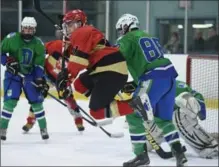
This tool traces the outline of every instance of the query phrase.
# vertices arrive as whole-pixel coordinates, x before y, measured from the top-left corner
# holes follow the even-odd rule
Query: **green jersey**
[[[21,37],[21,34],[17,32],[18,33],[10,33],[2,42],[1,46],[2,56],[4,53],[4,55],[8,54],[9,56],[14,57],[16,61],[18,61],[20,68],[20,72],[23,74],[29,74],[33,71],[35,67],[38,68],[38,71],[43,71],[44,67],[45,59],[45,48],[43,43],[39,38],[35,37],[29,42],[25,42]],[[40,77],[42,76],[37,76]]]
[[[144,73],[146,77],[145,79],[149,79],[157,77],[170,76],[176,77],[177,73],[171,62],[168,58],[164,58],[163,54],[163,50],[160,44],[159,43],[158,39],[151,36],[143,31],[139,30],[136,30],[129,32],[121,38],[117,42],[121,52],[122,52],[126,60],[130,74],[131,74],[136,84],[137,82],[138,84],[139,77],[141,77]]]

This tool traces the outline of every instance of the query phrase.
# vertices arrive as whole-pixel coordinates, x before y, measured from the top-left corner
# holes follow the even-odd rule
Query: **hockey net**
[[[209,133],[216,138],[218,138],[218,86],[219,88],[218,81],[218,55],[213,55],[199,56],[201,55],[195,56],[196,55],[192,56],[188,56],[187,61],[187,84],[189,85],[195,90],[201,93],[204,97],[207,110],[207,113],[206,120],[202,121],[200,121],[200,125]]]

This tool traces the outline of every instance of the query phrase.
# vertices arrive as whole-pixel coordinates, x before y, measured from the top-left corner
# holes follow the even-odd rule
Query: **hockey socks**
[[[162,129],[163,134],[165,139],[167,143],[171,145],[172,143],[179,142],[180,140],[179,138],[179,134],[174,125],[172,122],[173,121],[163,120],[159,118],[156,117],[154,118],[155,122],[160,129]]]
[[[38,121],[38,122],[40,129],[44,129],[48,126],[47,125],[45,117],[45,112],[41,103],[37,103],[39,104],[31,104],[31,106],[32,108],[37,121]]]
[[[17,104],[17,100],[8,100],[4,102],[4,104],[1,115],[0,125],[0,129],[7,129],[8,127],[9,122],[12,116],[13,111]]]

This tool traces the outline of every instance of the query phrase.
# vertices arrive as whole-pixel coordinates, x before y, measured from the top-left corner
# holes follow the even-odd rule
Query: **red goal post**
[[[200,121],[200,123],[203,127],[206,130],[211,133],[217,133],[218,135],[218,86],[219,88],[218,79],[218,64],[219,56],[217,55],[188,55],[187,59],[186,70],[186,81],[188,85],[192,87],[192,89],[193,89],[201,93],[204,97],[207,110],[207,119],[203,121]]]

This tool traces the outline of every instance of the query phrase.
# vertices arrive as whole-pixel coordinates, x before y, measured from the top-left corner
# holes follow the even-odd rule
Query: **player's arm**
[[[88,31],[89,32],[83,31],[83,34],[79,33],[78,33],[73,36],[72,35],[71,41],[74,47],[69,59],[68,67],[68,71],[71,75],[71,79],[77,78],[76,77],[79,72],[80,71],[88,67],[89,63],[89,60],[88,60],[91,52],[93,48],[92,47],[92,42],[90,37],[92,32]],[[76,40],[79,39],[81,40]]]
[[[34,69],[35,79],[35,83],[37,86],[37,90],[41,92],[44,97],[46,97],[49,89],[49,85],[47,84],[45,79],[44,76],[45,57],[45,48],[43,43],[39,38],[38,41],[36,45],[37,45],[36,47],[36,51],[35,55],[36,54],[34,58],[35,58],[34,61]]]
[[[123,39],[118,40],[117,48],[118,46],[121,53],[122,53],[126,60],[128,59],[129,55],[133,55],[133,53],[132,53],[134,49],[131,49],[135,46],[133,46],[133,42],[129,39],[125,37],[121,38]]]
[[[39,40],[36,47],[36,54],[34,58],[34,70],[36,78],[42,78],[44,75],[45,58],[45,48],[43,43]]]
[[[11,38],[17,34],[15,33],[11,33],[9,34],[5,37],[1,43],[1,63],[2,65],[6,65],[6,64],[8,60],[9,56],[7,56],[7,53],[11,52],[10,51],[10,40],[13,39]]]
[[[1,44],[1,64],[5,66],[6,66],[7,72],[8,72],[14,75],[17,75],[20,69],[19,68],[19,64],[15,57],[14,56],[16,55],[10,55],[11,54],[10,51],[10,45],[12,41],[13,37],[17,36],[16,35],[16,33],[11,33],[7,35],[4,39]],[[8,53],[9,55],[7,55]]]

